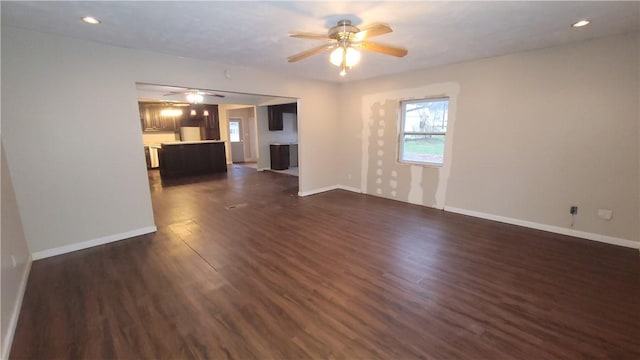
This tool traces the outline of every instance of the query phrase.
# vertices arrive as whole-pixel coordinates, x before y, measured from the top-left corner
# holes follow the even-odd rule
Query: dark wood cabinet
[[[297,114],[297,103],[291,103],[289,104],[273,105],[268,107],[268,127],[270,131],[278,131],[283,130],[283,114],[288,113]]]
[[[139,102],[139,108],[142,131],[169,131],[174,132],[178,130],[182,116],[178,114],[178,111],[184,111],[182,107],[173,106],[161,103],[145,103]],[[171,115],[171,111],[175,111],[175,115]]]
[[[290,146],[287,144],[270,144],[270,157],[271,169],[276,170],[284,170],[289,168],[290,164]]]
[[[207,115],[203,115],[203,125],[201,128],[201,136],[203,140],[220,140],[219,116],[218,111],[218,105],[206,105],[204,110],[207,110]]]
[[[166,178],[223,172],[227,172],[225,148],[224,142],[205,142],[191,142],[168,144],[163,144],[159,151],[160,171],[161,177]]]
[[[268,107],[268,130],[273,131],[283,130],[283,118],[282,113],[277,105]]]
[[[142,130],[146,132],[163,131],[177,132],[182,127],[199,127],[201,132],[201,138],[204,140],[219,140],[220,136],[218,106],[206,104],[176,104],[145,102],[139,102],[139,107]],[[175,114],[170,113],[175,110]]]

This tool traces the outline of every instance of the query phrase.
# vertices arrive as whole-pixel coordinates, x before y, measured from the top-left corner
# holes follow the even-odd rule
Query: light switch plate
[[[612,218],[612,210],[608,209],[598,209],[597,212],[598,217],[605,220],[611,220]]]

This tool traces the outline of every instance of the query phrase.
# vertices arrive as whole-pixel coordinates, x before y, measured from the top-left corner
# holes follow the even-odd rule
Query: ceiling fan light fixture
[[[203,95],[202,95],[198,93],[193,93],[193,92],[186,95],[188,102],[193,103],[195,104],[200,103],[203,101]]]
[[[330,61],[333,65],[341,67],[344,61],[346,65],[349,69],[359,63],[361,56],[360,52],[355,49],[351,47],[337,47],[330,55]]]
[[[336,26],[330,28],[327,35],[302,32],[294,32],[290,33],[291,37],[324,41],[330,43],[325,45],[321,45],[302,52],[289,57],[287,62],[291,63],[296,62],[326,51],[331,51],[329,58],[329,62],[340,68],[340,75],[345,76],[347,71],[359,63],[361,56],[359,49],[397,57],[403,57],[408,54],[408,50],[401,47],[381,44],[368,41],[368,39],[392,32],[392,29],[387,25],[379,23],[368,26],[361,29],[352,25],[350,20],[339,20]]]
[[[332,64],[336,66],[340,66],[341,65],[344,52],[344,48],[342,47],[337,47],[336,49],[331,52],[330,57],[329,59]]]
[[[579,21],[578,21],[572,24],[571,26],[575,28],[583,27],[588,25],[590,24],[590,20],[584,19]]]
[[[86,23],[94,25],[100,24],[101,22],[100,20],[94,17],[90,16],[84,16],[86,17],[82,17],[81,20]]]

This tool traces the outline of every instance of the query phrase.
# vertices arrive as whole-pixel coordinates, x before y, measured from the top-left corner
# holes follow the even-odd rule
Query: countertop
[[[220,140],[205,140],[201,141],[186,141],[166,142],[161,144],[162,146],[177,145],[182,145],[197,144],[216,143],[224,143],[224,141]]]
[[[272,143],[269,145],[274,145],[278,146],[283,145],[289,146],[287,145],[298,145],[298,143]]]

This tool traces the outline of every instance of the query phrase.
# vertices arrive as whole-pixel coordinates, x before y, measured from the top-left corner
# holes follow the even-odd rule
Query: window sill
[[[435,168],[439,168],[443,167],[444,163],[438,163],[420,162],[416,162],[400,160],[396,160],[396,163],[400,165],[417,165],[425,167]]]

